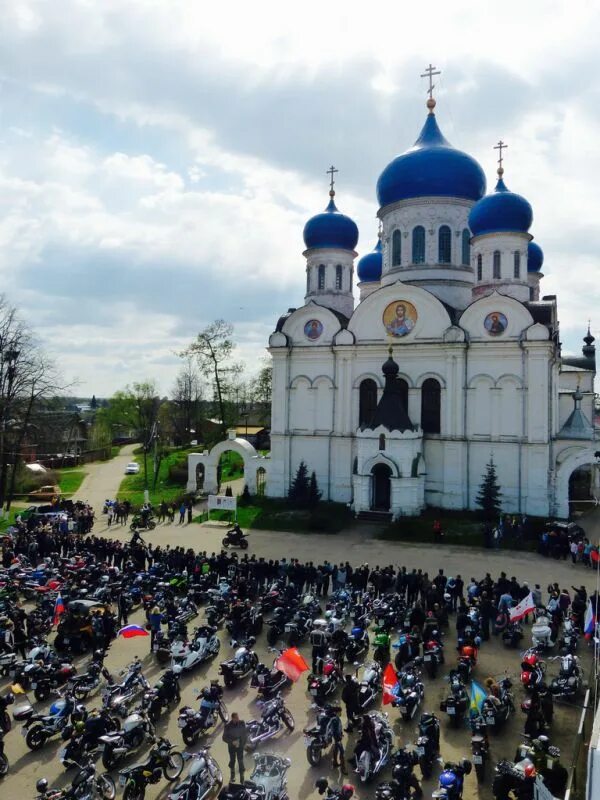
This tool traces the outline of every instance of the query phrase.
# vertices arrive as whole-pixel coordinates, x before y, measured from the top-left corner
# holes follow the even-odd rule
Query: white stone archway
[[[255,449],[246,439],[236,438],[236,430],[228,430],[228,438],[216,444],[210,451],[206,450],[202,453],[193,453],[188,455],[188,478],[187,491],[196,492],[196,482],[197,466],[201,463],[204,467],[204,482],[203,491],[207,494],[216,494],[218,489],[217,470],[221,456],[224,452],[231,451],[238,453],[242,457],[244,464],[244,481],[253,496],[256,492],[256,479],[258,467],[262,467],[266,473],[265,479],[268,480],[268,459],[260,456]]]
[[[595,443],[591,446],[571,446],[557,455],[557,466],[555,475],[554,496],[554,515],[560,518],[568,519],[570,513],[569,500],[569,479],[573,472],[580,467],[590,464],[594,467],[594,492],[597,499],[599,471],[595,456],[598,447]]]

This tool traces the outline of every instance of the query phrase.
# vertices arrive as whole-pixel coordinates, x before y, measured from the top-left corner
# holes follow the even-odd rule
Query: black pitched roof
[[[385,384],[383,393],[371,420],[368,424],[362,426],[362,430],[373,430],[381,426],[385,427],[390,431],[398,430],[402,433],[406,430],[415,430],[403,402],[400,384],[398,377],[399,367],[392,357],[390,347],[390,356],[383,366],[382,371],[385,377]]]

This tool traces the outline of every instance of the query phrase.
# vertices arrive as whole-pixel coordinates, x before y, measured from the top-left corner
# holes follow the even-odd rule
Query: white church
[[[384,167],[377,184],[380,230],[375,248],[357,261],[357,224],[336,207],[332,167],[329,205],[305,224],[306,293],[303,305],[282,315],[268,341],[273,364],[271,455],[261,459],[247,442],[232,437],[209,453],[190,455],[190,487],[195,486],[196,465],[203,464],[206,491],[216,490],[216,464],[222,451],[236,448],[244,457],[246,482],[252,492],[263,479],[269,496],[285,497],[301,461],[315,473],[324,499],[346,503],[357,513],[382,512],[395,517],[418,514],[426,505],[446,509],[475,509],[479,485],[491,459],[496,467],[506,513],[569,517],[569,477],[581,466],[595,463],[594,406],[595,346],[589,328],[579,355],[568,356],[562,353],[556,296],[541,293],[543,253],[530,232],[534,215],[528,201],[505,186],[501,142],[497,184],[487,195],[484,171],[473,158],[450,145],[437,123],[430,81],[427,118],[415,144]]]

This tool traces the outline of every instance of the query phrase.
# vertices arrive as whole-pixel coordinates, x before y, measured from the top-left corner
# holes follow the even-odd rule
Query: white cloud
[[[561,329],[577,347],[582,321],[600,298],[595,279],[595,223],[600,209],[593,177],[600,167],[597,147],[600,124],[585,76],[598,68],[595,37],[600,9],[593,4],[509,0],[500,7],[463,0],[372,9],[359,2],[307,2],[294,8],[271,1],[206,6],[183,0],[53,0],[15,0],[6,6],[0,38],[0,65],[7,103],[0,148],[0,278],[49,342],[69,377],[79,374],[90,394],[110,392],[129,380],[148,378],[159,361],[159,380],[167,390],[178,363],[171,354],[216,315],[237,321],[243,355],[255,361],[278,314],[301,301],[304,279],[301,232],[306,218],[326,204],[325,166],[341,158],[339,205],[359,223],[361,253],[372,248],[376,233],[374,188],[377,172],[394,153],[412,144],[418,132],[425,86],[417,77],[430,59],[445,71],[438,81],[439,119],[454,144],[473,153],[493,177],[493,137],[509,140],[506,182],[533,202],[535,217],[533,232],[547,254],[543,292],[559,294]]]

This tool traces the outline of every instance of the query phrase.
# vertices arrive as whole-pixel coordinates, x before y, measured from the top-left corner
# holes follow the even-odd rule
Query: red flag
[[[392,664],[388,662],[383,674],[383,705],[386,705],[392,702],[394,698],[392,692],[398,681],[396,672]]]
[[[287,648],[275,662],[275,667],[285,674],[292,682],[296,682],[304,671],[310,670],[305,660],[296,648]]]

